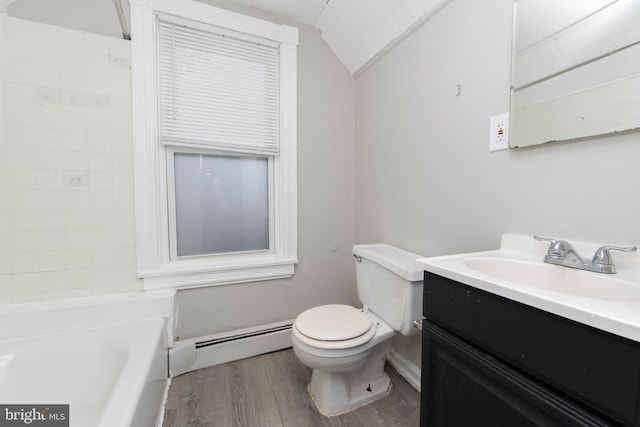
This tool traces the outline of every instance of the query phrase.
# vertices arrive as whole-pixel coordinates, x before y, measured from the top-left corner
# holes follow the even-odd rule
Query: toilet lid
[[[307,310],[299,315],[295,322],[295,326],[300,333],[310,338],[323,341],[340,341],[352,339],[360,336],[369,331],[372,327],[371,320],[366,317],[361,311],[351,306],[336,304],[315,307]]]

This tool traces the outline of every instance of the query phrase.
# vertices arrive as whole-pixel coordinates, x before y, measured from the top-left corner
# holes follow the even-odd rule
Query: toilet
[[[423,271],[414,261],[422,256],[385,244],[354,245],[353,250],[356,267],[357,293],[364,307],[361,309],[341,304],[322,305],[306,310],[297,317],[292,328],[292,340],[294,352],[300,361],[313,370],[308,389],[319,411],[326,416],[339,415],[388,395],[391,387],[390,379],[384,371],[384,365],[392,344],[391,338],[397,333],[408,336],[419,333],[413,326],[413,322],[422,317]]]

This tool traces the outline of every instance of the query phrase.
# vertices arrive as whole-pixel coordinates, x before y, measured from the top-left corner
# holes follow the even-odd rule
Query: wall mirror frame
[[[511,86],[510,133],[509,148],[514,148],[640,129],[640,24],[640,0],[514,0],[514,35]]]

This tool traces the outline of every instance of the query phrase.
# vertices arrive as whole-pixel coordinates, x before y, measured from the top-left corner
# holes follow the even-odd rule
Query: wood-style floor
[[[226,427],[325,426],[372,427],[409,426],[414,427],[419,425],[419,393],[401,377],[387,363],[386,370],[393,384],[390,395],[343,415],[332,417],[325,417],[318,412],[306,388],[311,376],[311,370],[299,362],[291,349],[267,354],[187,373],[172,379],[165,408],[163,427],[184,427],[207,426]]]

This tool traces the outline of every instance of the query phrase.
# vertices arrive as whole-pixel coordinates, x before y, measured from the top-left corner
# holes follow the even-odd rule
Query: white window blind
[[[163,144],[196,146],[253,153],[277,154],[279,137],[279,46],[270,42],[255,38],[245,38],[225,30],[218,32],[160,19],[158,23],[159,49],[160,118],[161,137]]]

